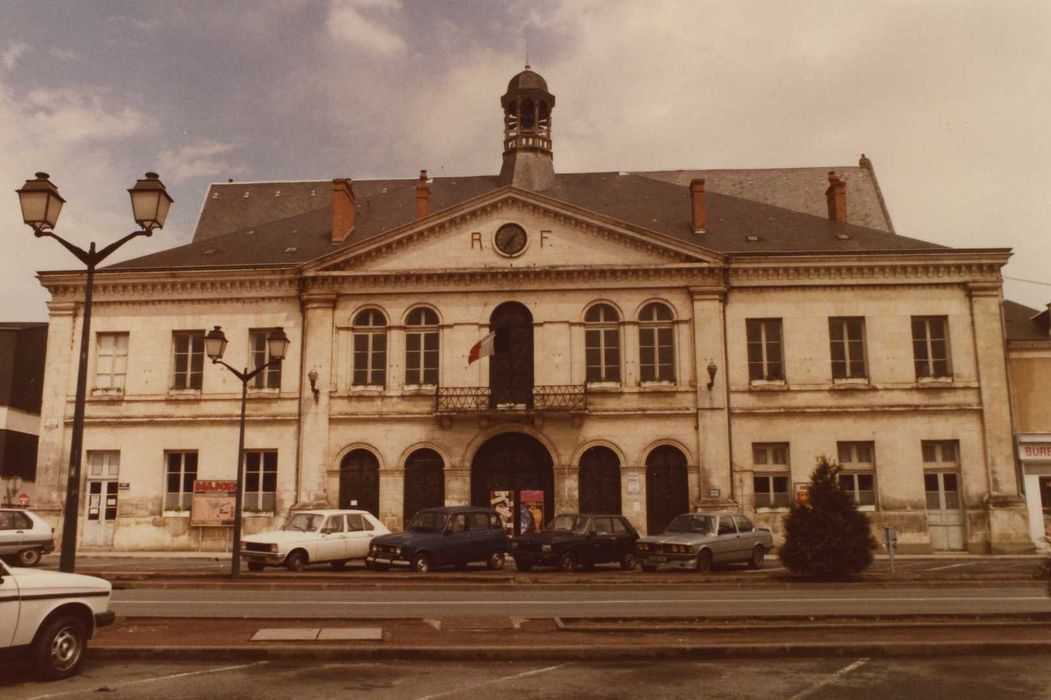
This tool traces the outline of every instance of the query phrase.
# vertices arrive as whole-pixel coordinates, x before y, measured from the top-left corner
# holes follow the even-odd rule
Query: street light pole
[[[33,229],[35,237],[52,237],[86,265],[83,316],[66,493],[59,569],[64,572],[74,572],[75,563],[80,496],[80,488],[86,396],[86,385],[94,277],[97,266],[111,254],[131,239],[141,236],[151,237],[154,229],[162,228],[172,201],[156,173],[148,173],[130,189],[134,219],[142,228],[129,234],[97,251],[94,241],[86,251],[55,234],[53,230],[65,200],[59,194],[47,173],[39,172],[34,180],[27,180],[21,189],[17,190],[25,223]]]
[[[248,383],[267,368],[282,363],[290,341],[281,329],[273,331],[267,336],[268,361],[250,371],[246,368],[240,371],[222,360],[223,355],[228,341],[220,326],[215,326],[205,337],[205,350],[213,364],[220,364],[237,377],[242,382],[237,460],[235,504],[234,511],[234,528],[230,577],[234,579],[239,578],[242,523],[243,489],[245,463],[244,454],[247,388]]]

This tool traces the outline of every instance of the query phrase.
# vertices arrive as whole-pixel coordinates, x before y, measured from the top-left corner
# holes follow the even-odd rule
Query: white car
[[[40,516],[28,510],[13,508],[0,508],[0,557],[19,566],[34,566],[39,563],[41,556],[54,551],[54,528]]]
[[[64,678],[76,673],[83,659],[88,640],[94,636],[96,629],[113,623],[116,615],[108,610],[112,586],[109,581],[95,577],[35,569],[9,567],[0,561],[0,650],[7,654],[14,651],[28,651],[39,675],[47,679]]]
[[[309,510],[295,512],[280,530],[255,534],[243,538],[241,552],[250,571],[260,571],[266,566],[283,566],[298,573],[308,564],[328,562],[335,569],[342,569],[348,560],[366,558],[373,537],[389,533],[388,528],[368,512],[360,510]]]

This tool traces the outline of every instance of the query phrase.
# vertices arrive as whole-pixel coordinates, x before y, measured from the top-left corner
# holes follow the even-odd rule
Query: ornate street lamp
[[[172,201],[156,173],[149,172],[129,190],[131,198],[134,219],[142,228],[127,235],[99,250],[93,241],[86,251],[58,236],[53,231],[65,200],[59,195],[57,187],[50,181],[47,173],[39,172],[34,180],[27,180],[21,189],[17,190],[24,222],[33,229],[35,237],[52,237],[86,265],[82,331],[79,352],[78,372],[63,524],[60,571],[73,572],[75,568],[80,492],[80,476],[83,445],[86,386],[94,274],[97,265],[128,241],[139,236],[151,236],[154,229],[162,228]]]
[[[267,341],[269,360],[250,371],[246,368],[241,372],[222,360],[228,342],[220,326],[216,326],[205,335],[205,352],[214,364],[222,364],[242,382],[240,414],[234,521],[233,547],[231,566],[231,578],[238,578],[240,571],[240,561],[244,468],[244,450],[247,389],[248,383],[266,368],[280,363],[285,358],[289,344],[289,340],[282,329],[275,330],[268,334]]]

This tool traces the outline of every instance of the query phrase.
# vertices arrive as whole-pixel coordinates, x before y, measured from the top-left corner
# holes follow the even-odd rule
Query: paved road
[[[0,696],[30,700],[114,697],[127,700],[166,698],[223,698],[227,700],[352,697],[373,700],[477,700],[488,698],[597,700],[644,697],[650,700],[681,698],[713,700],[832,700],[848,697],[852,700],[887,700],[920,698],[934,700],[1046,699],[1051,685],[1051,656],[973,656],[965,658],[859,658],[732,660],[629,663],[434,663],[425,661],[364,663],[273,661],[230,663],[87,662],[81,676],[57,683],[37,683],[10,669],[0,669]]]
[[[926,588],[866,588],[831,584],[818,588],[776,590],[751,588],[719,590],[708,587],[669,591],[639,589],[607,590],[570,589],[552,590],[535,589],[486,591],[421,589],[417,590],[340,590],[134,589],[113,591],[112,608],[118,615],[140,617],[361,618],[512,617],[660,617],[778,615],[974,614],[1051,612],[1051,600],[1040,585],[938,589]]]

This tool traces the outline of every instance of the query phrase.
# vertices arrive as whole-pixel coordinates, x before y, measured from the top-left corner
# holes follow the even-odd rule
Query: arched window
[[[410,311],[406,321],[406,334],[405,381],[406,385],[425,385],[436,386],[438,382],[439,352],[439,341],[438,316],[431,308],[421,307]]]
[[[356,387],[385,387],[387,358],[387,330],[386,319],[380,311],[373,309],[369,309],[359,312],[353,322],[353,368],[352,385]]]
[[[676,382],[675,366],[674,333],[673,315],[671,310],[665,303],[653,302],[643,307],[639,315],[639,351],[640,379],[644,382]]]
[[[620,363],[620,317],[615,308],[608,304],[596,304],[588,309],[585,315],[585,333],[586,379],[587,383],[617,383],[621,382]]]

